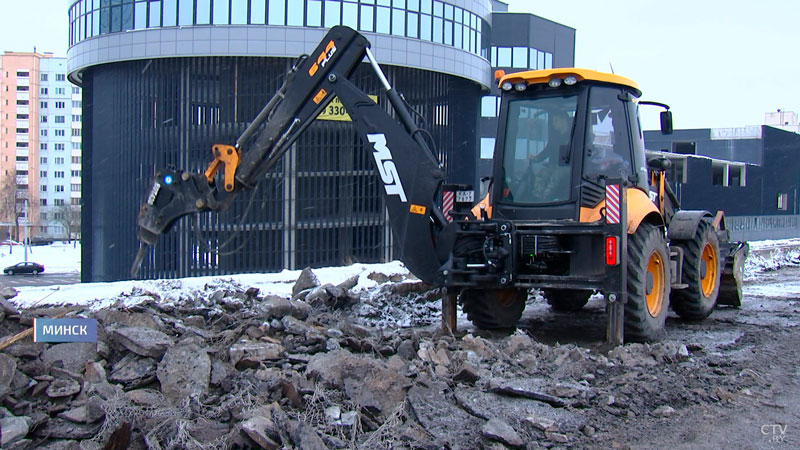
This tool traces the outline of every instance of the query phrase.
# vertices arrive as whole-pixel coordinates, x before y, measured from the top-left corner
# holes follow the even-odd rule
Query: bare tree
[[[10,223],[16,223],[15,215],[16,211],[16,175],[15,170],[6,175],[0,177],[0,221],[6,224],[5,232],[7,238],[12,238],[12,229]]]
[[[78,239],[81,225],[81,209],[80,205],[65,204],[57,207],[55,212],[54,219],[64,227],[67,231],[67,236],[68,240]]]

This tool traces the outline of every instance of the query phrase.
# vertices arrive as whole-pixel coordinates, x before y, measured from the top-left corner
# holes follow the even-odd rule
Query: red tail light
[[[605,239],[605,254],[606,264],[610,266],[614,266],[619,264],[619,256],[618,249],[619,249],[617,236],[607,236]]]

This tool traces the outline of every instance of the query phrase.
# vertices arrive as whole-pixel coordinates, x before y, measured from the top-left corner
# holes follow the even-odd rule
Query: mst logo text
[[[395,164],[392,159],[393,158],[390,150],[386,144],[386,139],[384,134],[367,134],[368,141],[374,145],[373,155],[375,159],[381,179],[384,184],[385,190],[387,195],[397,195],[402,202],[406,202],[407,198],[405,193]]]

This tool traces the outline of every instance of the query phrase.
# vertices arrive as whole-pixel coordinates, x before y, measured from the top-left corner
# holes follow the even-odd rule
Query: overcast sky
[[[615,73],[631,78],[640,85],[645,99],[665,102],[672,107],[676,128],[733,127],[763,124],[765,112],[780,109],[800,112],[800,58],[796,55],[800,37],[800,1],[794,0],[566,0],[508,0],[509,11],[533,13],[576,29],[576,66],[609,72],[612,64]],[[647,129],[658,128],[656,108],[654,112],[643,118]]]
[[[764,112],[780,109],[800,112],[800,58],[796,55],[800,36],[800,1],[794,0],[567,0],[508,0],[511,12],[530,12],[576,29],[576,66],[609,71],[634,79],[643,90],[645,99],[660,101],[670,104],[674,112],[676,128],[732,127],[763,124]],[[67,49],[67,0],[0,0],[0,50],[31,51],[35,45],[39,52],[49,51],[65,57]],[[655,109],[643,118],[645,128],[657,128],[657,113]]]

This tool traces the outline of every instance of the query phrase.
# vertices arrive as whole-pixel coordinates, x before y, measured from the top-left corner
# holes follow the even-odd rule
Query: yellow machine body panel
[[[633,234],[644,219],[646,217],[651,214],[655,214],[661,217],[658,209],[655,204],[651,201],[648,195],[639,189],[633,188],[627,188],[627,214],[628,234]],[[598,221],[603,219],[601,211],[605,206],[605,199],[593,208],[582,207],[580,211],[580,223],[589,223]],[[661,220],[663,225],[663,218]]]
[[[553,79],[564,79],[569,76],[575,76],[579,84],[582,81],[593,81],[620,85],[628,87],[636,91],[639,97],[641,94],[641,90],[636,82],[628,78],[613,74],[580,68],[557,68],[553,69],[528,71],[519,72],[505,75],[499,81],[499,86],[501,86],[507,81],[513,84],[520,82],[525,82],[529,85],[540,84],[547,84]]]

